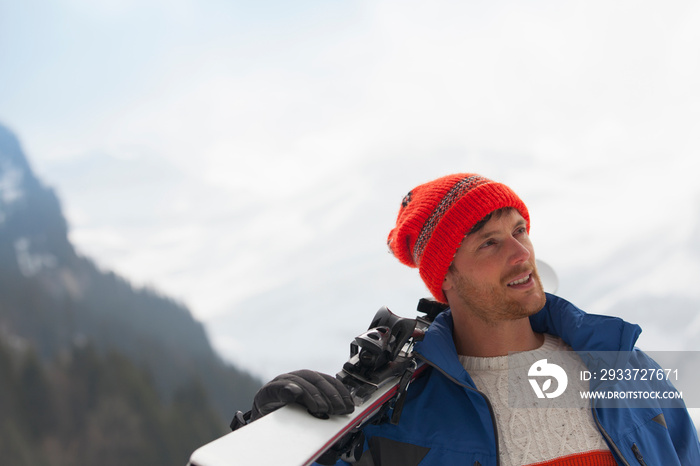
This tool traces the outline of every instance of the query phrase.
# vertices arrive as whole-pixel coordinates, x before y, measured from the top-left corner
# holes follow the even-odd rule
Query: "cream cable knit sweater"
[[[509,367],[522,367],[527,375],[527,369],[535,362],[542,359],[552,359],[556,352],[568,351],[567,360],[578,367],[566,369],[570,373],[578,373],[585,368],[579,357],[559,338],[546,334],[544,343],[539,349],[499,357],[483,358],[460,356],[461,363],[470,374],[478,389],[488,397],[494,409],[498,428],[501,462],[502,466],[514,466],[529,465],[582,453],[609,450],[595,425],[590,408],[576,408],[543,406],[534,408],[522,407],[522,399],[533,396],[532,388],[527,380],[509,381]],[[567,391],[577,392],[588,390],[588,383],[569,376]],[[509,392],[513,392],[509,400]]]

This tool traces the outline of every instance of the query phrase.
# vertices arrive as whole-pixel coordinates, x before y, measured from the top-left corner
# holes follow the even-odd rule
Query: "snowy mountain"
[[[0,338],[23,342],[35,348],[46,362],[55,359],[60,353],[77,345],[93,344],[102,351],[123,353],[138,365],[147,368],[165,398],[193,380],[200,380],[222,419],[239,409],[247,408],[260,382],[248,374],[222,361],[212,348],[202,324],[195,320],[184,305],[152,289],[134,287],[126,279],[97,267],[91,259],[78,255],[68,237],[68,227],[56,194],[36,178],[15,136],[6,128],[0,125],[0,297]]]

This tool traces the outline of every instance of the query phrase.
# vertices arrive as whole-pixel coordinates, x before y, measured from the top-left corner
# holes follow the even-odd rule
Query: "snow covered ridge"
[[[24,175],[23,171],[7,160],[0,160],[0,226],[4,221],[7,214],[5,207],[14,203],[24,197],[24,193],[22,186]]]
[[[31,242],[29,238],[23,237],[15,241],[14,246],[18,265],[21,273],[26,277],[30,277],[35,275],[45,268],[55,268],[58,264],[58,260],[54,255],[37,253],[31,251]]]

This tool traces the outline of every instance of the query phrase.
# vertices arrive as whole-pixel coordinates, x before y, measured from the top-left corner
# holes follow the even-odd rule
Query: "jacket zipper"
[[[640,464],[640,466],[647,466],[639,449],[636,444],[633,443],[632,448],[632,450],[636,458]]]
[[[600,422],[592,402],[591,407],[592,414],[598,428],[608,443],[623,463],[624,466],[630,466],[630,465],[622,454],[620,450],[607,432],[603,427]],[[636,458],[640,461],[640,456]],[[646,466],[642,461],[642,466]]]
[[[424,357],[424,356],[416,352],[416,357],[422,360],[427,364],[437,370],[454,383],[464,388],[468,389],[481,395],[486,402],[491,417],[495,440],[497,466],[500,466],[500,460],[499,441],[498,430],[494,411],[490,401],[484,393],[474,388],[460,382],[447,373],[442,369]],[[478,461],[474,465],[481,465]]]

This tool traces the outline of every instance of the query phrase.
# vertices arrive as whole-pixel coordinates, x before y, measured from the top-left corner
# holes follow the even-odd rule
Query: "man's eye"
[[[493,240],[489,240],[485,242],[480,246],[480,249],[482,249],[493,245],[497,243]]]

